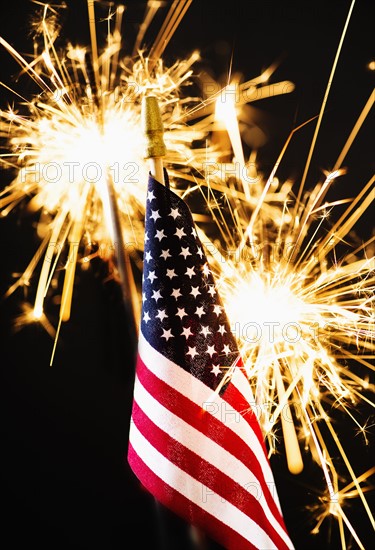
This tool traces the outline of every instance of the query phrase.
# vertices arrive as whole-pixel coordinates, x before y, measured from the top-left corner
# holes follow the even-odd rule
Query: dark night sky
[[[31,325],[16,333],[12,329],[12,320],[19,311],[21,292],[0,303],[1,383],[1,492],[4,502],[2,526],[3,547],[9,550],[31,543],[41,548],[68,548],[117,550],[127,548],[150,548],[163,550],[153,501],[140,487],[125,462],[133,377],[133,368],[127,330],[127,320],[122,308],[120,292],[116,284],[104,282],[105,266],[96,265],[92,271],[78,273],[72,317],[62,330],[54,366],[49,367],[53,342],[41,327]],[[200,67],[210,71],[217,80],[225,79],[230,66],[248,81],[277,59],[282,59],[273,81],[288,79],[296,84],[295,93],[254,103],[260,124],[269,139],[258,155],[263,172],[269,172],[291,128],[318,114],[350,2],[342,1],[289,2],[232,0],[225,3],[194,0],[165,54],[167,61],[182,57],[195,49],[201,50]],[[374,57],[374,8],[369,0],[355,6],[332,88],[307,184],[311,185],[334,163],[374,84],[374,77],[366,66]],[[322,483],[319,470],[308,463],[303,475],[297,477],[287,474],[283,456],[272,459],[287,525],[297,550],[340,548],[335,527],[329,543],[329,524],[324,524],[320,535],[310,536],[311,524],[304,506],[313,502]],[[18,210],[0,223],[1,253],[0,272],[0,296],[13,281],[12,273],[23,272],[38,243],[31,221]],[[374,169],[374,126],[372,117],[363,127],[345,162],[349,170],[334,189],[338,196],[355,196],[367,181]],[[22,53],[33,51],[28,35],[29,17],[34,8],[30,1],[16,0],[4,4],[0,24],[0,34]],[[88,43],[86,0],[68,0],[63,33],[74,43]],[[314,127],[308,127],[298,135],[283,163],[281,175],[301,178]],[[350,446],[354,440],[359,454],[353,460],[360,473],[373,465],[372,448],[362,446],[352,424],[337,413],[342,439]],[[33,92],[30,83],[23,77],[16,85],[17,66],[4,51],[0,51],[0,80],[27,94]],[[143,12],[143,2],[131,1],[125,20],[125,39],[130,43]],[[354,501],[350,513],[366,545],[372,532],[359,501]],[[170,550],[188,548],[183,526],[168,519]],[[365,239],[374,228],[370,213],[358,223],[359,237]],[[10,93],[0,90],[0,109],[12,100]],[[9,181],[9,174],[1,170],[1,188]],[[137,536],[138,543],[128,543],[130,530]]]

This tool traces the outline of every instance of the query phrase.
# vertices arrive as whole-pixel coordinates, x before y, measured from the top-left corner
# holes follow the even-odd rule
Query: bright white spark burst
[[[267,438],[270,454],[280,451],[277,430],[281,425],[287,462],[290,472],[300,474],[304,467],[301,448],[308,452],[322,469],[327,489],[316,507],[310,509],[316,513],[315,534],[324,519],[333,515],[339,522],[342,548],[346,548],[344,526],[360,547],[365,548],[344,510],[348,498],[359,497],[370,522],[375,527],[374,517],[365,497],[368,480],[375,472],[373,468],[359,476],[355,473],[330,416],[336,408],[347,413],[365,439],[369,421],[360,420],[361,412],[356,410],[360,403],[375,407],[369,395],[374,393],[375,387],[370,381],[374,370],[375,346],[374,290],[375,276],[374,237],[359,245],[350,244],[350,234],[356,223],[373,203],[375,177],[371,177],[354,199],[326,202],[326,196],[336,178],[346,174],[341,166],[349,147],[374,103],[372,93],[331,171],[311,191],[303,193],[302,183],[296,198],[290,182],[280,185],[275,175],[291,135],[253,208],[249,210],[249,202],[226,194],[225,198],[209,186],[205,194],[216,225],[217,242],[208,242],[207,247],[233,331],[240,345],[240,350],[254,394],[254,408]],[[329,224],[335,208],[344,210],[337,222]],[[338,453],[345,467],[339,472],[333,457]],[[236,150],[236,142],[232,139],[233,152],[239,159],[244,152]],[[228,135],[233,127],[233,120],[229,120]],[[350,252],[339,253],[350,247]],[[326,430],[330,438],[322,435]]]
[[[212,100],[203,106],[206,114],[202,116],[202,104],[190,96],[181,97],[183,85],[188,85],[192,76],[192,66],[199,58],[198,52],[166,69],[161,56],[183,13],[191,2],[187,0],[170,9],[167,26],[154,44],[149,57],[139,49],[131,56],[121,57],[122,41],[121,30],[124,7],[119,5],[114,12],[110,11],[105,23],[108,27],[105,47],[98,49],[95,25],[91,25],[91,56],[86,48],[69,46],[59,52],[55,43],[59,34],[58,20],[56,10],[46,4],[41,19],[35,22],[36,34],[32,61],[28,62],[0,36],[0,42],[42,91],[29,101],[14,90],[14,94],[23,101],[26,111],[21,114],[13,108],[0,112],[0,135],[8,140],[10,150],[1,156],[2,163],[17,171],[14,181],[0,194],[0,208],[4,217],[21,202],[30,197],[28,209],[41,212],[38,233],[43,239],[40,249],[23,275],[10,289],[9,294],[20,286],[28,286],[39,259],[49,259],[43,263],[33,313],[37,319],[43,314],[45,297],[59,267],[66,262],[60,321],[69,320],[75,270],[83,249],[89,259],[97,255],[104,259],[112,259],[114,247],[130,242],[133,253],[142,250],[145,183],[149,169],[144,158],[145,141],[141,125],[141,104],[143,96],[150,93],[158,98],[165,128],[165,140],[168,152],[165,160],[171,176],[178,175],[179,181],[200,180],[199,171],[207,153],[207,149],[191,148],[191,143],[206,136],[212,124]],[[110,194],[113,187],[123,235],[114,234]],[[150,23],[161,3],[149,2],[136,44],[146,31],[145,25]],[[264,78],[249,87],[254,90],[263,84]],[[63,251],[66,242],[71,250],[68,259]],[[89,20],[93,9],[93,2],[88,2]],[[290,83],[287,92],[293,89]]]
[[[58,14],[53,7],[45,6],[42,17],[35,22],[35,40],[33,61],[27,61],[0,36],[0,42],[22,67],[22,71],[40,86],[40,94],[28,100],[14,90],[20,101],[19,112],[14,107],[0,113],[0,135],[8,139],[8,150],[0,160],[17,174],[11,184],[0,195],[0,210],[5,216],[22,201],[29,200],[29,209],[41,212],[38,233],[42,240],[40,249],[18,281],[9,290],[8,295],[20,286],[29,286],[39,260],[42,264],[34,306],[26,304],[17,324],[39,320],[51,335],[54,329],[44,315],[44,301],[52,282],[64,274],[60,322],[69,318],[76,263],[84,265],[96,255],[111,261],[115,239],[109,193],[112,185],[119,210],[123,242],[132,242],[141,259],[145,186],[148,169],[143,157],[144,140],[140,122],[141,98],[149,92],[158,97],[163,116],[168,153],[165,161],[171,177],[179,180],[178,191],[186,198],[198,190],[208,202],[208,212],[194,212],[196,222],[212,220],[221,247],[200,230],[236,335],[255,396],[255,406],[271,452],[279,451],[278,426],[282,427],[289,469],[297,474],[304,467],[299,445],[303,443],[323,470],[327,491],[313,510],[317,531],[325,518],[334,515],[339,522],[342,546],[346,547],[343,525],[363,548],[343,508],[346,499],[359,496],[372,524],[374,520],[365,499],[366,483],[373,471],[356,476],[326,411],[334,405],[347,412],[365,437],[367,428],[353,413],[353,405],[362,401],[373,405],[366,395],[374,389],[369,376],[347,367],[349,361],[373,371],[374,343],[373,293],[374,289],[374,259],[370,252],[370,240],[342,258],[335,252],[372,201],[372,179],[351,203],[335,224],[328,235],[322,234],[332,209],[340,203],[324,204],[324,198],[334,179],[339,176],[343,159],[374,102],[369,100],[331,173],[309,193],[303,193],[303,183],[296,199],[290,182],[280,185],[275,176],[283,151],[267,182],[254,173],[255,155],[245,161],[237,114],[245,103],[257,99],[259,86],[263,97],[293,91],[293,85],[287,82],[266,86],[275,66],[247,83],[233,82],[222,91],[211,81],[209,87],[194,79],[202,89],[215,91],[202,101],[183,93],[193,76],[193,66],[200,56],[196,53],[168,68],[163,65],[162,54],[191,1],[187,0],[173,5],[152,48],[147,54],[141,50],[142,40],[161,2],[149,1],[132,56],[122,57],[121,27],[124,8],[120,6],[106,17],[106,45],[98,50],[95,24],[91,26],[91,48],[68,46],[59,52],[56,45],[59,32]],[[324,440],[318,424],[324,421],[345,465],[350,482],[343,488],[331,452],[331,441]],[[219,161],[230,149],[234,160],[224,165]],[[194,140],[207,143],[200,149],[191,145]],[[93,2],[88,0],[89,16],[93,14]]]

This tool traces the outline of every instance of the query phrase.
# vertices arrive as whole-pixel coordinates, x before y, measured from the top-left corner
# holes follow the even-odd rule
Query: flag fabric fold
[[[201,243],[198,237],[188,205],[171,190],[150,176],[148,185],[145,224],[144,263],[142,290],[142,308],[127,462],[142,484],[157,500],[190,523],[198,527],[228,550],[281,550],[294,548],[285,526],[274,480],[259,424],[251,406],[254,402],[249,384],[243,369],[239,352]]]

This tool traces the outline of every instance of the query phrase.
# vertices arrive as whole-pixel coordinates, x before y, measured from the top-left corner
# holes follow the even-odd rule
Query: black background
[[[104,282],[106,267],[97,264],[87,272],[78,272],[71,320],[63,326],[53,367],[49,367],[53,342],[41,327],[33,325],[14,333],[13,320],[18,313],[22,296],[21,291],[0,303],[1,341],[1,492],[3,503],[1,536],[4,548],[18,548],[31,544],[44,548],[101,548],[111,550],[123,548],[162,548],[160,529],[167,528],[170,549],[188,547],[186,529],[176,520],[157,522],[157,512],[152,499],[142,490],[125,462],[133,379],[132,351],[129,345],[127,319],[123,311],[118,286],[112,282]],[[202,59],[198,67],[207,70],[219,81],[225,81],[230,69],[241,72],[247,81],[276,60],[282,61],[272,81],[287,79],[297,84],[292,95],[254,102],[254,116],[269,140],[258,154],[261,170],[268,173],[290,131],[296,125],[318,114],[350,3],[346,1],[287,2],[234,0],[224,3],[194,0],[165,53],[167,63],[199,49]],[[370,1],[359,1],[355,7],[333,84],[307,183],[311,187],[333,165],[373,86],[373,74],[366,67],[374,56],[374,10]],[[335,522],[325,521],[319,535],[309,534],[314,524],[305,506],[315,503],[324,485],[320,470],[308,462],[302,476],[291,476],[286,469],[284,456],[280,453],[272,462],[287,525],[297,549],[340,548]],[[12,273],[22,273],[38,244],[33,222],[20,208],[0,223],[1,247],[1,268],[0,291],[2,296],[13,280]],[[350,171],[334,187],[334,197],[355,196],[367,181],[373,171],[374,134],[373,119],[368,119],[344,163]],[[33,45],[29,35],[30,15],[36,7],[30,2],[17,0],[2,5],[0,34],[22,53],[30,53]],[[373,465],[372,447],[363,445],[349,419],[337,412],[334,423],[349,450],[358,475]],[[308,125],[294,140],[281,166],[281,175],[300,180],[314,128]],[[63,19],[63,33],[74,43],[87,44],[89,40],[85,0],[70,0]],[[26,76],[15,82],[19,69],[6,52],[0,51],[0,79],[30,98],[35,89]],[[129,49],[144,11],[144,3],[131,1],[124,20],[124,40]],[[357,498],[347,511],[365,546],[369,547],[373,532]],[[357,225],[358,238],[367,239],[373,228],[372,215],[368,212]],[[145,39],[151,41],[165,14],[163,10]],[[17,99],[1,89],[1,109]],[[1,171],[1,186],[10,182],[10,174]]]

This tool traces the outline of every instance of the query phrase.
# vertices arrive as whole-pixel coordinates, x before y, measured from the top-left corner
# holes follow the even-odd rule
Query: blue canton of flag
[[[190,212],[181,200],[162,185],[156,192],[154,184],[147,194],[150,214],[146,220],[143,284],[142,290],[143,309],[141,323],[142,333],[152,347],[214,389],[221,380],[225,372],[223,367],[232,364],[239,356],[237,347],[215,287],[215,283],[193,223]]]

